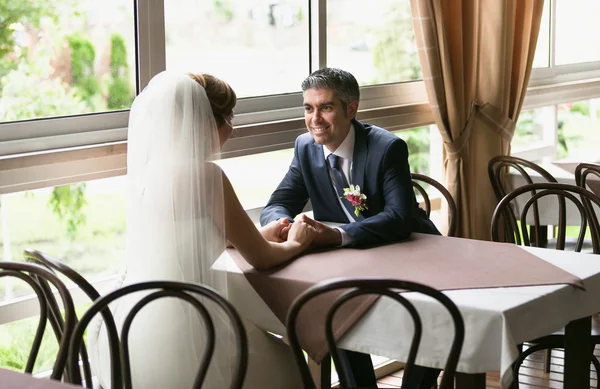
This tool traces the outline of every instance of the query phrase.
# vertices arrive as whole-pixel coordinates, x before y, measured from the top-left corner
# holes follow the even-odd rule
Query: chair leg
[[[547,349],[545,353],[544,369],[545,373],[550,373],[551,357],[552,349]]]
[[[332,357],[328,353],[321,363],[320,367],[321,371],[320,373],[321,389],[331,389],[332,384],[331,383],[331,371]]]

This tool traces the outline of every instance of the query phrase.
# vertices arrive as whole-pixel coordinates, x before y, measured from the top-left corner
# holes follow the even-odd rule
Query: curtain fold
[[[411,0],[411,9],[419,57],[430,106],[444,142],[444,170],[445,184],[457,203],[459,217],[457,233],[461,237],[490,240],[490,220],[497,202],[487,175],[487,163],[493,156],[510,154],[510,145],[531,72],[543,9],[543,0]]]

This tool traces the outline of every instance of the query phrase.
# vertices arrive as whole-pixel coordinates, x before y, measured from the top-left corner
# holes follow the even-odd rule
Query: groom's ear
[[[352,101],[352,102],[348,104],[347,110],[348,116],[351,119],[355,119],[357,113],[359,102],[357,101]]]

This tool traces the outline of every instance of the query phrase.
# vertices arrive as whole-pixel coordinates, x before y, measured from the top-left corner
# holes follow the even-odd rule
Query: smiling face
[[[346,137],[350,129],[351,123],[351,119],[355,116],[358,106],[358,101],[353,101],[345,108],[333,89],[315,89],[311,88],[306,90],[303,95],[304,99],[304,113],[306,126],[316,143],[326,146],[332,152],[336,150]]]

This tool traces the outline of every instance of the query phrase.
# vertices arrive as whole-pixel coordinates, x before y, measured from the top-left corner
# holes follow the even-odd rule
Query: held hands
[[[290,225],[289,230],[287,233],[287,242],[293,242],[299,245],[304,249],[310,246],[317,236],[317,230],[313,227],[307,223],[302,220],[298,220]]]
[[[291,223],[286,217],[269,223],[260,229],[261,233],[266,240],[277,243],[288,241],[297,243],[304,247],[331,247],[340,246],[342,242],[341,235],[339,231],[302,214],[295,223]]]
[[[261,228],[260,231],[265,239],[272,242],[279,243],[286,241],[288,238],[288,233],[292,225],[288,218],[282,218],[271,222]]]
[[[305,223],[310,226],[316,231],[316,235],[312,241],[312,247],[331,247],[340,246],[342,243],[342,237],[340,232],[336,229],[330,227],[322,223],[310,218],[305,215],[302,215],[299,221]],[[293,223],[295,224],[299,222]]]

